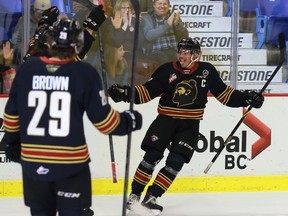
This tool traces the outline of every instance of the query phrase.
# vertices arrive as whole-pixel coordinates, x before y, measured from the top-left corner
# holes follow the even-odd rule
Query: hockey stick
[[[100,27],[97,32],[98,33],[99,47],[101,60],[102,74],[102,78],[104,90],[107,100],[108,102],[108,94],[107,77],[105,61],[104,56],[104,51],[102,37],[101,31],[101,27]],[[113,140],[112,135],[109,135],[109,139],[110,153],[111,163],[112,173],[113,183],[117,183],[116,166],[114,153]],[[84,6],[91,10],[95,9],[97,6],[92,3],[93,2],[87,1],[86,1]]]
[[[285,37],[283,33],[280,33],[279,35],[279,39],[280,57],[279,62],[272,74],[262,88],[259,93],[263,93],[281,67],[285,60],[285,56],[286,46]],[[232,131],[218,151],[206,168],[204,171],[205,174],[207,174],[209,170],[212,166],[213,164],[219,156],[220,154],[227,145],[231,140],[234,134],[244,120],[252,109],[252,107],[250,104],[247,110],[243,115]]]
[[[101,59],[102,75],[102,79],[103,81],[104,91],[108,102],[108,95],[107,76],[105,63],[104,54],[103,42],[102,40],[101,27],[100,29],[99,27],[98,32],[99,47]],[[116,168],[116,166],[114,154],[113,140],[112,135],[109,135],[109,143],[110,149],[111,165],[112,171],[113,183],[117,183]]]
[[[135,28],[133,45],[132,58],[131,82],[130,87],[131,85],[131,92],[130,107],[130,111],[133,111],[134,100],[135,94],[134,82],[135,78],[134,75],[136,63],[136,53],[138,46],[139,25],[140,13],[140,8],[138,0],[131,0],[131,2],[133,6],[136,17],[135,22]],[[126,216],[127,199],[128,191],[129,170],[130,162],[131,143],[132,135],[131,131],[128,135],[127,142],[126,158],[125,169],[124,188],[123,197],[123,201],[122,216]]]

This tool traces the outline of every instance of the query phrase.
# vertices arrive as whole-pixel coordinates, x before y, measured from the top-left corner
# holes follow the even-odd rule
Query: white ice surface
[[[166,216],[288,216],[288,191],[284,192],[250,192],[244,193],[240,192],[232,193],[203,193],[181,194],[166,194],[159,198],[158,199],[158,203],[162,205],[164,209],[161,215]],[[113,196],[93,196],[93,204],[92,208],[95,212],[95,216],[122,216],[122,211],[123,195],[115,195]],[[0,198],[0,216],[29,216],[29,209],[25,207],[22,198]]]

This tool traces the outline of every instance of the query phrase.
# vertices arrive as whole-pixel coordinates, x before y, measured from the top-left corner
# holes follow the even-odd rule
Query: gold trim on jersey
[[[79,62],[83,60],[78,56],[77,56],[74,58],[76,62]]]
[[[18,132],[20,129],[19,120],[19,116],[17,115],[10,115],[6,113],[4,113],[3,116],[3,121],[4,127],[7,132]]]
[[[108,134],[109,134],[116,129],[115,128],[119,125],[120,121],[120,117],[119,113],[115,110],[111,108],[109,113],[106,118],[102,121],[98,123],[95,123],[94,125],[98,130],[107,135]]]
[[[185,109],[177,108],[167,107],[160,105],[158,105],[158,113],[161,114],[169,116],[176,118],[183,119],[187,119],[202,120],[204,113],[204,108],[196,109]]]
[[[145,103],[151,101],[151,98],[149,93],[146,87],[142,85],[136,85],[135,88],[138,93],[140,102],[140,104]]]
[[[79,146],[74,147],[70,146],[60,146],[50,145],[34,144],[30,144],[22,143],[21,146],[21,159],[24,161],[32,162],[36,162],[56,164],[78,164],[83,163],[89,160],[89,155],[88,151],[87,144],[86,144]]]
[[[221,102],[222,104],[226,105],[229,101],[235,89],[229,86],[227,86],[225,90],[217,97],[217,100]]]

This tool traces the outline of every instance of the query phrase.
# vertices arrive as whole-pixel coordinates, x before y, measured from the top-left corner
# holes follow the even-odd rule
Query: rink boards
[[[195,153],[190,163],[185,165],[173,185],[169,188],[168,192],[198,192],[233,191],[271,191],[288,190],[287,179],[288,181],[287,159],[288,147],[286,141],[286,125],[288,121],[288,97],[276,95],[272,96],[265,95],[265,103],[261,109],[253,109],[236,132],[227,147],[220,155],[207,174],[203,172],[214,156],[221,145],[233,129],[245,110],[241,108],[229,108],[222,105],[213,97],[209,97],[209,101],[199,130],[205,137],[200,139],[195,149]],[[113,136],[113,142],[118,183],[112,183],[110,154],[108,137],[99,133],[85,117],[85,125],[87,141],[92,162],[90,163],[93,181],[93,194],[119,194],[123,192],[124,177],[126,162],[126,156],[127,136],[121,137]],[[141,112],[144,120],[142,130],[132,133],[130,168],[129,173],[131,179],[144,153],[140,148],[141,142],[150,124],[157,115],[156,111],[158,98],[146,104],[133,106]],[[4,154],[2,149],[0,156],[1,162],[0,166],[1,180],[0,196],[22,196],[21,170],[20,165],[8,161]],[[120,103],[116,104],[111,101],[111,105],[121,111],[130,108],[128,103]],[[1,117],[6,102],[6,98],[0,98],[0,109]],[[154,171],[154,178],[157,171],[165,165],[165,157]],[[2,125],[1,138],[4,134]],[[169,154],[167,149],[165,156]]]

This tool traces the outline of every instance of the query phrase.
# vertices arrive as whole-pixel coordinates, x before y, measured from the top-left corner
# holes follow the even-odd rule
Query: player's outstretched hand
[[[100,26],[106,19],[106,17],[103,10],[103,6],[101,5],[99,5],[91,11],[87,18],[84,20],[83,24],[84,28],[88,28],[87,27],[94,31],[97,31]]]
[[[127,120],[127,134],[133,131],[141,129],[142,125],[142,116],[138,111],[132,110],[129,110],[125,111],[121,114],[124,114]]]
[[[244,93],[247,103],[253,107],[254,108],[261,108],[262,104],[263,106],[264,99],[263,95],[257,92],[248,90],[245,90]]]
[[[128,102],[130,101],[131,91],[131,87],[127,85],[122,85],[124,86],[117,84],[113,84],[108,90],[108,92],[110,96],[114,102],[119,102],[121,101]]]
[[[56,6],[52,6],[54,7],[51,7],[45,10],[42,14],[42,16],[38,24],[38,26],[40,26],[44,24],[46,24],[50,26],[52,26],[55,21],[57,21],[57,18],[59,14],[59,10]]]

